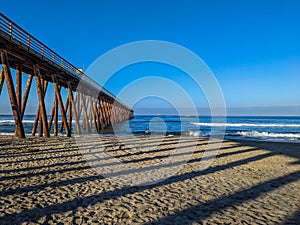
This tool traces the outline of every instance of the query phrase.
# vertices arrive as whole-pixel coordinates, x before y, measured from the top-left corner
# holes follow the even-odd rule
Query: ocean
[[[216,134],[212,132],[218,132],[218,127],[226,126],[224,138],[231,139],[254,140],[265,141],[298,142],[300,142],[300,117],[296,117],[292,116],[288,117],[276,116],[233,116],[227,117],[225,121],[220,119],[223,122],[218,123],[218,118],[214,119],[213,124],[211,117],[207,116],[191,117],[167,116],[163,115],[151,115],[147,116],[136,116],[129,121],[120,123],[114,127],[115,131],[118,135],[133,135],[140,136],[153,134],[172,135],[203,136],[208,137]],[[12,115],[0,115],[0,135],[13,135],[14,131],[14,121]],[[23,120],[25,133],[30,136],[35,118],[33,115],[25,115]],[[105,135],[109,135],[115,133],[111,130],[105,132]],[[73,125],[73,133],[75,132]]]

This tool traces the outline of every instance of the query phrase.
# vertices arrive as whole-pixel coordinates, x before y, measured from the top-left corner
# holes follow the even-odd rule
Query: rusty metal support
[[[106,99],[104,99],[103,103],[105,115],[104,120],[105,129],[106,128],[109,126],[109,109],[108,104]]]
[[[53,130],[54,136],[57,136],[58,132],[57,128],[58,130],[58,100],[56,96],[56,95],[55,93],[55,97],[54,108],[55,108],[54,113],[54,128]],[[60,91],[60,88],[59,89]]]
[[[90,106],[88,112],[89,121],[88,121],[91,128],[93,127],[93,115],[91,107],[91,104],[89,104]]]
[[[93,98],[90,96],[89,95],[90,107],[90,124],[94,123],[95,130],[98,132],[98,126],[96,118],[95,102]]]
[[[55,102],[56,98],[53,103],[53,104],[49,120],[48,127],[49,132],[50,132],[52,127],[53,119],[55,115]]]
[[[106,106],[105,102],[103,98],[101,98],[101,105],[102,111],[103,113],[101,122],[102,122],[104,130],[106,127],[106,116],[107,118]]]
[[[68,97],[69,107],[68,111],[69,109],[68,114],[68,125],[71,133],[72,129],[72,107],[73,107],[72,103],[71,98],[73,98],[72,92],[71,88],[68,88]]]
[[[85,127],[86,126],[89,133],[91,132],[90,126],[89,125],[87,112],[86,101],[85,96],[84,98],[82,94],[81,96],[82,100],[83,111],[85,123]]]
[[[111,126],[112,122],[112,116],[111,118],[112,112],[112,108],[110,100],[108,98],[107,103],[108,113],[108,117],[107,122],[108,120],[108,126]]]
[[[100,114],[99,103],[99,99],[96,99],[95,104],[96,121],[97,125],[98,133],[100,132],[102,128],[101,125],[100,120],[100,116],[101,112]]]
[[[39,106],[36,114],[36,117],[34,122],[31,135],[34,136],[35,136],[36,131],[38,123],[39,117]]]
[[[40,110],[41,112],[41,107],[40,104],[37,110],[36,116],[33,126],[32,132],[32,136],[35,136],[36,130],[38,126],[38,136],[42,137],[43,131],[43,121],[41,117]],[[42,87],[43,91],[43,93],[46,93],[48,84],[48,82],[41,82],[43,83]]]
[[[81,112],[81,108],[80,99],[81,99],[80,94],[81,96],[80,92],[77,92],[76,96],[75,97],[75,105],[77,105],[77,114],[80,119]]]
[[[85,100],[86,107],[87,113],[87,118],[86,123],[88,123],[90,128],[91,128],[90,120],[91,116],[90,113],[91,113],[89,109],[90,108],[89,104],[90,105],[89,99],[86,95]]]
[[[71,89],[69,87],[69,96],[70,94],[69,98],[71,102],[73,113],[74,111],[75,119],[75,123],[77,134],[79,134],[80,136],[81,132],[79,121],[80,119],[80,115],[78,115],[78,112],[76,108],[76,105],[75,105],[78,98],[77,96],[79,95],[77,93],[75,97],[75,102],[73,98],[73,93]]]
[[[64,107],[62,99],[59,88],[58,89],[58,84],[57,84],[55,79],[53,76],[54,82],[53,80],[56,95],[60,109],[62,118],[62,122],[64,125],[64,126],[66,133],[66,134],[69,138],[71,135],[70,129],[69,129],[66,116],[66,112]]]
[[[22,94],[22,66],[18,64],[16,70],[16,95],[19,109],[21,109],[22,105],[21,107],[22,102],[21,104]]]
[[[43,121],[41,115],[41,107],[39,104],[38,114],[39,112],[38,116],[39,115],[37,119],[38,123],[38,136],[41,137],[43,136]],[[44,82],[42,82],[42,90],[44,90]]]
[[[2,68],[0,75],[0,94],[1,94],[4,82],[5,78],[4,80],[4,72]]]
[[[43,136],[43,121],[41,116],[39,113],[38,122],[38,136],[41,137]]]
[[[25,138],[25,134],[21,116],[20,109],[19,109],[16,95],[11,74],[7,56],[7,52],[4,50],[3,49],[0,53],[1,55],[2,69],[4,72],[4,77],[6,81],[8,91],[11,105],[13,113],[16,126],[15,132],[15,136],[19,138]]]
[[[79,113],[77,114],[81,115],[82,114],[83,106],[83,94],[81,93],[79,93],[78,106],[78,111]],[[84,114],[83,112],[83,118],[81,124],[82,122],[82,128],[85,129],[86,129],[85,123],[85,119]]]
[[[93,101],[93,100],[91,96],[88,96],[89,106],[90,106],[89,109],[89,115],[90,121],[89,119],[91,129],[93,125],[94,112]]]
[[[48,128],[49,132],[51,131],[53,120],[54,118],[54,123],[56,123],[56,132],[53,133],[55,133],[54,136],[57,136],[57,121],[58,123],[57,119],[59,118],[56,117],[57,113],[57,99],[55,94],[54,96],[54,101],[53,106],[51,111],[50,120],[49,118]]]
[[[36,80],[36,84],[39,101],[39,107],[40,111],[41,121],[43,124],[44,133],[46,137],[50,137],[50,134],[48,128],[47,117],[45,104],[44,99],[45,94],[44,91],[44,87],[46,90],[47,84],[47,82],[45,86],[42,82],[44,82],[43,81],[40,76],[41,76],[40,73],[38,65],[34,65],[34,72]]]
[[[26,87],[23,98],[21,108],[21,118],[25,117],[24,116],[26,106],[28,98],[28,97],[30,90],[32,82],[32,80],[33,76],[29,74],[28,77]]]
[[[66,101],[65,108],[66,115],[67,115],[69,107],[69,96],[68,96]],[[61,123],[60,126],[60,133],[63,133],[63,123]]]
[[[103,130],[104,126],[103,125],[103,113],[101,100],[99,97],[98,101],[98,105],[99,119],[99,124],[100,130]]]

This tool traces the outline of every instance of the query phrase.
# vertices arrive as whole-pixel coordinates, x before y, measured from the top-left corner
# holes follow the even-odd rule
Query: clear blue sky
[[[300,114],[300,1],[296,0],[278,1],[257,0],[235,1],[196,1],[157,0],[145,1],[141,0],[113,1],[87,1],[45,0],[41,1],[1,0],[0,10],[7,16],[58,53],[78,67],[84,65],[86,69],[95,59],[109,50],[119,45],[138,40],[162,40],[176,43],[190,49],[201,57],[211,69],[221,85],[229,113],[238,114]],[[128,67],[116,74],[105,86],[116,95],[129,82],[142,76],[159,75],[175,81],[190,91],[191,98],[200,106],[206,106],[201,96],[193,92],[193,87],[180,71],[166,66],[151,63]],[[136,106],[137,113],[143,113],[142,108],[165,107],[161,100],[147,99]],[[0,98],[1,103],[7,101],[4,93]],[[97,76],[89,74],[93,78],[97,81]]]

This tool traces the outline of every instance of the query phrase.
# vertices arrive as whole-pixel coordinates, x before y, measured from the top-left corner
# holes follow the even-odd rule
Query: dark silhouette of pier
[[[0,16],[0,49],[2,69],[0,76],[0,95],[4,84],[6,83],[11,106],[15,122],[15,137],[24,138],[25,134],[23,124],[23,119],[27,103],[33,80],[35,79],[39,104],[34,124],[31,135],[35,135],[38,129],[38,136],[44,136],[49,137],[52,125],[53,125],[53,133],[55,136],[64,129],[67,136],[71,136],[72,122],[74,118],[77,133],[80,134],[83,128],[89,132],[94,128],[99,132],[115,123],[127,120],[133,117],[133,111],[121,101],[107,90],[70,63],[41,42],[32,36],[1,13]],[[53,105],[49,120],[48,119],[44,100],[48,87],[48,83],[53,83],[55,96]],[[28,74],[26,87],[22,97],[22,75]],[[68,94],[65,103],[61,91],[62,88],[68,89]],[[16,70],[15,77],[16,83],[14,86],[11,69]],[[58,109],[59,107],[62,121],[59,128],[58,119]],[[80,81],[80,88],[78,85]]]

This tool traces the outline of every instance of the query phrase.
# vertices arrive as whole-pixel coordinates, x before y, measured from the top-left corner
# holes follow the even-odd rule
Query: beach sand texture
[[[199,168],[207,140],[202,138],[186,137],[181,145],[182,153],[175,159],[179,160],[189,153],[192,158],[173,176],[160,182],[149,185],[135,186],[126,186],[110,177],[102,176],[98,167],[97,171],[87,163],[76,145],[84,146],[93,152],[98,141],[98,137],[78,138],[53,137],[49,139],[41,138],[28,138],[24,140],[15,139],[4,135],[0,140],[0,224],[300,224],[300,144],[286,143],[275,143],[244,141],[224,141],[218,155],[210,166],[202,172]],[[101,140],[109,154],[126,163],[145,168],[146,174],[143,178],[147,181],[147,172],[150,177],[154,170],[158,169],[157,164],[169,156],[178,144],[178,137],[167,137],[157,146],[151,147],[155,142],[156,138],[139,137],[145,145],[139,148],[127,149],[126,145],[120,147],[120,142],[114,137],[102,137]],[[197,145],[194,155],[184,150],[197,140]],[[122,137],[123,142],[130,141],[130,137]],[[103,174],[107,173],[103,167]]]

